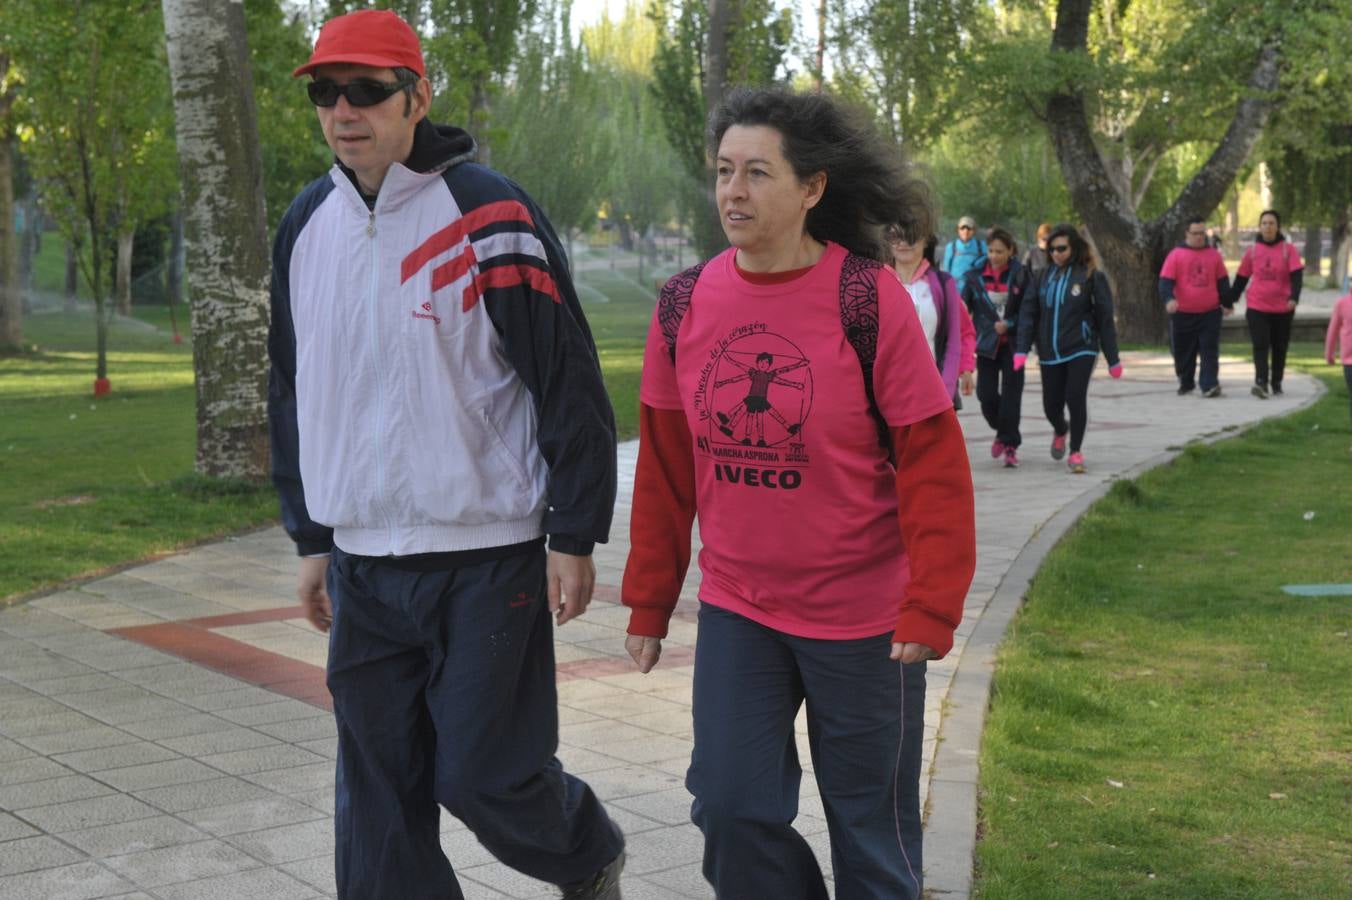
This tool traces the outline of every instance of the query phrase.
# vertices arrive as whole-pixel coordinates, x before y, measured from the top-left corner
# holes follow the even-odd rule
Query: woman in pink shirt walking
[[[1352,292],[1337,300],[1332,313],[1326,337],[1325,355],[1327,363],[1332,365],[1341,360],[1350,400],[1352,403]]]
[[[1299,253],[1280,230],[1280,216],[1275,210],[1266,210],[1260,216],[1258,237],[1242,259],[1231,294],[1231,305],[1239,299],[1247,286],[1246,317],[1252,341],[1256,380],[1250,392],[1261,399],[1282,394],[1282,383],[1294,312],[1301,293],[1304,263]]]

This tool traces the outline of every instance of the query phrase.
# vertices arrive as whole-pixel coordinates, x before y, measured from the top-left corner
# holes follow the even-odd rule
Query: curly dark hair
[[[1060,237],[1067,238],[1070,248],[1070,259],[1067,264],[1073,266],[1078,265],[1091,272],[1095,270],[1098,264],[1094,252],[1077,227],[1069,223],[1060,223],[1054,226],[1047,239],[1047,244],[1049,255],[1051,245]],[[1054,256],[1050,261],[1055,262]]]
[[[1014,238],[1008,230],[1000,226],[992,226],[987,233],[986,239],[988,247],[991,242],[998,241],[1004,244],[1009,250],[1012,257],[1017,256],[1018,248]]]
[[[737,88],[731,91],[709,119],[708,146],[715,157],[725,132],[734,125],[771,127],[781,135],[781,151],[800,182],[825,172],[826,186],[821,200],[808,212],[804,228],[815,240],[836,242],[856,254],[883,261],[889,255],[881,234],[884,226],[902,221],[918,235],[933,232],[933,212],[927,185],[913,175],[899,148],[883,140],[864,114],[826,95],[799,94],[780,89]]]

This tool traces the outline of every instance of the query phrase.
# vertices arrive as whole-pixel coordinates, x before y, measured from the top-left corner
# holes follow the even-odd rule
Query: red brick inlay
[[[110,633],[180,657],[221,673],[331,711],[332,700],[325,684],[325,674],[322,668],[256,647],[212,630],[227,627],[304,618],[304,607],[293,606],[234,613],[149,625],[109,629]],[[571,661],[556,665],[557,682],[630,673],[637,671],[628,656],[615,656]],[[664,650],[660,666],[688,666],[693,664],[694,650],[688,646],[668,645]],[[619,591],[617,587],[597,584],[594,596],[599,600],[618,603]],[[682,600],[673,618],[695,622],[697,604]]]
[[[332,702],[324,682],[324,672],[321,668],[268,651],[260,649],[226,636],[217,634],[188,621],[110,629],[109,632],[197,663],[215,671],[332,711]],[[296,610],[287,608],[288,615],[277,618],[291,618]],[[229,619],[233,616],[220,616],[215,619]]]

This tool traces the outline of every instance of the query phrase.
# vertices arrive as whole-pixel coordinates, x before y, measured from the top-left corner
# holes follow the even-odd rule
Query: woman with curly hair
[[[897,219],[932,220],[925,191],[865,121],[826,96],[743,89],[730,94],[711,119],[710,147],[717,162],[716,201],[730,249],[673,278],[662,291],[647,344],[641,390],[641,436],[622,600],[632,610],[626,648],[644,673],[656,665],[689,562],[692,522],[699,517],[701,586],[693,685],[694,747],[686,784],[694,796],[691,816],[705,836],[704,873],[718,897],[823,900],[828,896],[821,869],[806,839],[793,828],[802,773],[795,745],[794,718],[805,703],[811,752],[831,839],[836,898],[918,898],[923,890],[918,792],[923,727],[925,663],[949,652],[975,562],[972,483],[962,433],[905,288],[879,260],[883,225]]]
[[[1053,227],[1046,244],[1050,263],[1033,283],[1022,303],[1016,339],[1014,371],[1021,371],[1034,341],[1037,345],[1041,374],[1044,412],[1054,431],[1050,454],[1054,460],[1065,458],[1069,439],[1068,467],[1072,473],[1085,473],[1086,467],[1081,449],[1087,424],[1087,401],[1088,387],[1098,355],[1102,352],[1114,380],[1122,376],[1113,312],[1111,290],[1091,248],[1075,226],[1063,223]]]

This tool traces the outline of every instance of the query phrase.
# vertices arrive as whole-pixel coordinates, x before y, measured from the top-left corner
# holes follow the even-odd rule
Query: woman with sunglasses
[[[911,226],[895,223],[885,228],[885,236],[891,255],[893,269],[909,293],[918,314],[927,344],[935,360],[946,390],[955,397],[960,383],[964,394],[971,394],[975,335],[971,321],[964,308],[956,280],[935,267],[936,236],[932,234],[923,239],[908,238]]]
[[[1110,375],[1117,380],[1123,372],[1118,353],[1111,292],[1106,276],[1099,270],[1094,253],[1075,226],[1063,223],[1053,227],[1047,242],[1049,265],[1031,285],[1021,305],[1013,370],[1021,372],[1034,341],[1037,345],[1041,372],[1044,413],[1055,430],[1050,452],[1054,460],[1065,458],[1069,441],[1068,467],[1073,474],[1087,471],[1081,449],[1087,423],[1087,392],[1095,364],[1100,351],[1108,362]]]
[[[671,279],[658,302],[646,349],[640,397],[640,444],[622,600],[632,610],[626,648],[644,673],[656,664],[689,562],[693,519],[699,517],[701,587],[693,691],[694,748],[686,784],[694,796],[692,816],[705,838],[703,870],[717,897],[823,900],[829,895],[809,842],[794,827],[802,773],[795,743],[794,718],[805,703],[815,774],[830,831],[837,900],[920,898],[922,872],[919,797],[925,661],[948,653],[975,563],[972,486],[963,437],[906,291],[880,261],[882,225],[900,216],[928,235],[932,218],[924,191],[867,123],[824,96],[742,90],[731,93],[711,119],[710,148],[716,159],[716,202],[731,249]]]
[[[977,396],[984,418],[996,434],[991,450],[992,458],[1003,460],[1004,467],[1013,468],[1019,465],[1017,450],[1021,443],[1020,424],[1024,371],[1014,369],[1015,335],[1028,272],[1017,259],[1017,247],[1011,234],[997,225],[987,233],[988,254],[966,273],[961,290],[962,298],[976,327]]]
[[[1302,291],[1304,263],[1300,254],[1280,230],[1280,215],[1274,210],[1266,210],[1260,215],[1257,241],[1244,253],[1231,292],[1231,304],[1238,300],[1248,286],[1245,313],[1253,348],[1255,381],[1250,393],[1262,400],[1270,394],[1281,395],[1284,370],[1294,313]]]

